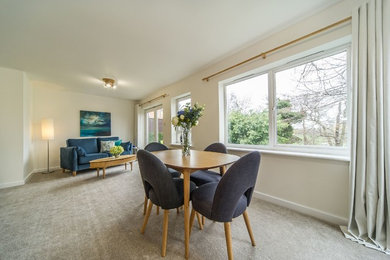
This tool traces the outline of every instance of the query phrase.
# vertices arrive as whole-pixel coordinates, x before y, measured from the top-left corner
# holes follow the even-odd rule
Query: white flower
[[[180,119],[183,120],[184,120],[185,116],[184,115],[180,115]]]
[[[176,116],[172,118],[172,124],[175,126],[177,126],[179,121],[179,118]]]
[[[197,126],[199,122],[200,121],[195,121],[194,126]]]

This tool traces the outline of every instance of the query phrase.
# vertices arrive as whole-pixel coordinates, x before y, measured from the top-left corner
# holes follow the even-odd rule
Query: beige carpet
[[[56,172],[49,174],[35,173],[29,183],[23,186],[0,190],[0,259],[160,259],[162,227],[162,214],[157,216],[154,208],[144,236],[140,234],[144,196],[136,163],[132,173],[119,166],[109,169],[105,179],[97,178],[95,171],[85,171],[73,177],[68,173]],[[386,255],[345,239],[338,228],[314,219],[262,201],[254,199],[249,210],[249,214],[257,245],[252,248],[242,216],[236,219],[232,223],[233,250],[236,259],[389,259]],[[206,220],[205,230],[200,231],[195,224],[190,241],[190,259],[227,259],[223,224]],[[178,215],[173,209],[170,213],[166,259],[184,259],[183,211]]]

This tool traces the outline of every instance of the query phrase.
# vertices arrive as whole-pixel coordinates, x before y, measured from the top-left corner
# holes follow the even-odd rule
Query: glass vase
[[[190,129],[188,128],[183,128],[182,131],[181,141],[182,149],[182,155],[185,156],[189,156],[190,154],[190,139],[189,135],[190,133]]]

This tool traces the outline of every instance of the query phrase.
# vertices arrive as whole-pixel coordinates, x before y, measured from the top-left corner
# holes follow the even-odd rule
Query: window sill
[[[284,151],[276,150],[256,149],[245,148],[231,147],[227,147],[228,150],[234,151],[245,152],[258,151],[265,154],[272,154],[290,156],[299,157],[310,158],[325,159],[330,160],[341,161],[350,162],[350,156],[340,155],[331,155],[325,154],[307,153],[302,152]]]

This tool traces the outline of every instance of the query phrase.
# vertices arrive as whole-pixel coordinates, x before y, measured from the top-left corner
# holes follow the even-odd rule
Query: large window
[[[336,151],[343,153],[347,151],[348,129],[348,101],[349,49],[345,47],[332,50],[290,62],[286,65],[274,68],[264,72],[248,76],[225,84],[225,141],[232,146],[250,147],[249,146],[275,149],[296,150],[316,150],[332,153]]]
[[[157,107],[151,108],[145,111],[146,125],[145,130],[146,128],[146,143],[155,142],[163,143],[163,110],[161,106]]]
[[[176,115],[177,111],[179,111],[183,109],[187,104],[191,105],[191,96],[190,94],[186,94],[172,99],[172,117]],[[181,142],[180,137],[181,139],[181,134],[179,130],[177,132],[173,126],[172,128],[172,143],[175,144],[180,144]]]

